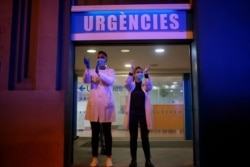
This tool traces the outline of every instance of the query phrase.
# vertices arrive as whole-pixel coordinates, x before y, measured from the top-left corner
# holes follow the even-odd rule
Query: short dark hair
[[[107,60],[108,56],[107,53],[103,51],[99,51],[98,54],[99,55],[100,54],[104,54]]]

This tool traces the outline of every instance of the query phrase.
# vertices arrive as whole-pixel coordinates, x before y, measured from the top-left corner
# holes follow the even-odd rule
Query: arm
[[[152,86],[152,81],[149,77],[148,72],[150,69],[150,65],[146,67],[143,72],[144,72],[144,77],[145,77],[144,81],[145,89],[147,92],[152,90],[153,84]]]
[[[128,75],[128,76],[125,81],[125,85],[124,85],[127,90],[130,91],[133,87],[134,84],[135,86],[134,81],[133,74],[135,65],[134,64],[134,60],[132,60],[130,61],[131,67],[130,71]]]
[[[91,82],[91,78],[90,69],[85,69],[84,73],[83,74],[83,82],[86,83],[90,83]]]
[[[145,78],[144,81],[145,89],[147,92],[151,91],[153,86],[152,81],[149,77],[148,74],[144,74]]]
[[[113,85],[115,81],[116,77],[115,76],[115,71],[112,69],[108,69],[108,73],[102,73],[101,70],[98,72],[99,79],[101,80],[108,85]]]
[[[91,82],[90,67],[90,59],[85,57],[84,56],[83,62],[84,60],[85,67],[86,67],[84,72],[83,75],[83,82],[86,83],[90,83]]]
[[[130,91],[132,88],[134,84],[133,78],[133,74],[131,73],[129,73],[125,81],[125,85],[124,85],[127,90]]]

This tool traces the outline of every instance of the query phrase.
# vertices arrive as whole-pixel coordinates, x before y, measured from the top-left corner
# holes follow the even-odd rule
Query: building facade
[[[72,153],[73,137],[72,126],[74,103],[73,90],[74,64],[70,34],[70,13],[72,3],[84,5],[126,4],[119,1],[86,1],[54,0],[32,1],[28,0],[16,1],[2,0],[0,7],[0,110],[0,165],[6,167],[18,166],[33,167],[45,166],[58,167],[62,166],[69,167],[72,162]],[[193,28],[194,38],[191,44],[193,120],[194,124],[193,130],[194,152],[194,166],[198,167],[235,165],[240,166],[247,163],[247,154],[242,154],[242,149],[248,145],[248,138],[250,111],[249,101],[250,97],[250,92],[248,87],[250,66],[249,38],[250,20],[249,2],[243,0],[237,1],[219,1],[198,0],[194,1],[154,1],[154,3],[192,3]],[[140,4],[153,2],[144,0]],[[133,5],[134,1],[125,1]]]

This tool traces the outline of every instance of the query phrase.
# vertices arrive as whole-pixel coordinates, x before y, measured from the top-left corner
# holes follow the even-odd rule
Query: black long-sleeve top
[[[145,95],[142,89],[142,82],[138,83],[136,83],[136,87],[135,88],[131,93],[130,109],[132,111],[145,112]]]

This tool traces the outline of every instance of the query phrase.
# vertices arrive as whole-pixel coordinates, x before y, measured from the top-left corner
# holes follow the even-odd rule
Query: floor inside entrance
[[[150,142],[152,158],[152,163],[157,167],[194,167],[193,152],[193,145],[192,140],[185,140],[184,135],[182,131],[151,131],[150,134]],[[128,131],[124,130],[116,130],[112,130],[113,142],[112,155],[113,167],[128,167],[130,162],[129,137]],[[90,163],[91,159],[91,148],[90,144],[91,132],[90,130],[86,130],[82,131],[78,131],[76,139],[74,141],[73,159],[73,163],[72,167],[88,167]],[[143,151],[141,145],[141,141],[139,136],[138,141],[137,158],[138,156],[137,163],[138,163],[137,167],[145,167],[145,161]],[[99,163],[98,167],[105,167],[105,160],[106,156],[100,154],[98,158]]]
[[[153,130],[155,131],[150,131],[149,136],[153,138],[173,138],[184,138],[184,134],[183,131],[179,130],[172,131],[168,130]],[[119,129],[115,128],[117,129],[112,129],[112,136],[115,137],[129,137],[129,132],[127,130]],[[82,137],[91,137],[91,130],[89,129],[85,130],[83,130],[77,131],[77,136]],[[140,132],[139,130],[138,132]]]

